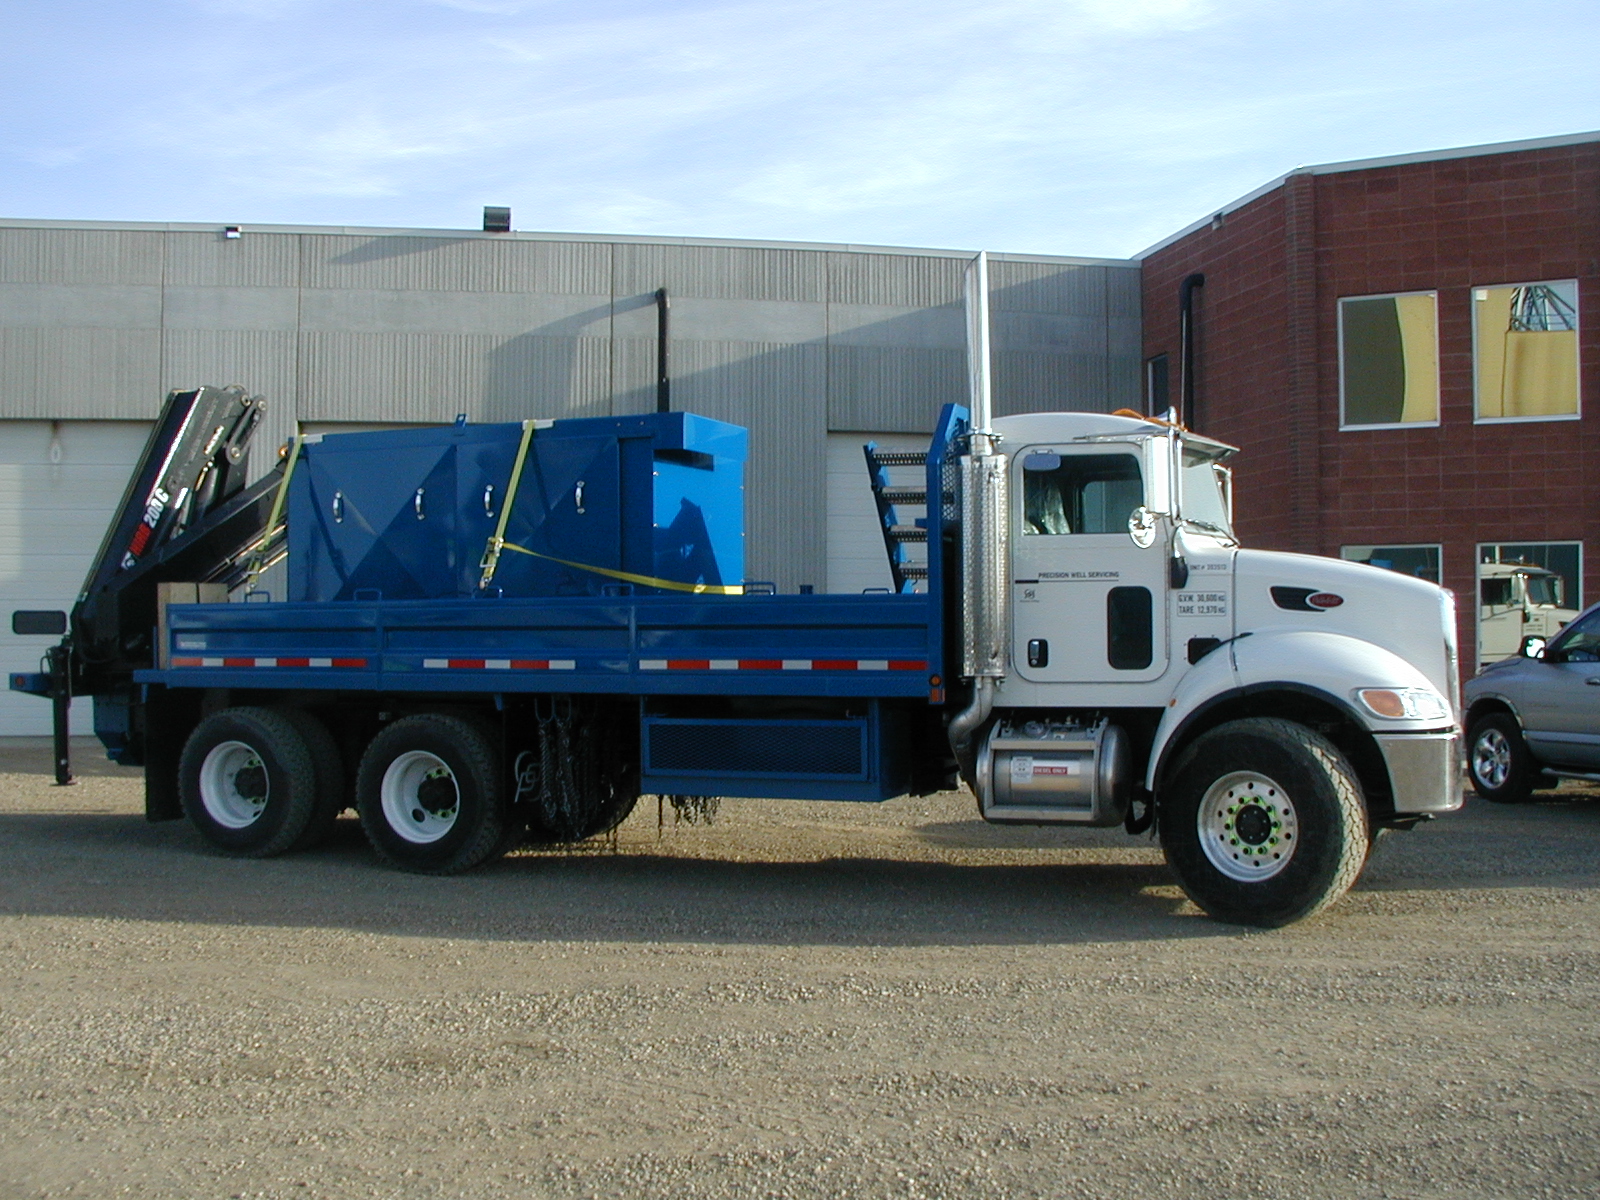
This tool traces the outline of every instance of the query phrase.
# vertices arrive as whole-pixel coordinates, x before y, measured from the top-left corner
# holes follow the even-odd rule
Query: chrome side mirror
[[[1543,636],[1530,635],[1523,638],[1518,653],[1525,658],[1542,660],[1545,656],[1547,641]]]
[[[1142,505],[1131,511],[1128,521],[1129,536],[1135,545],[1142,549],[1147,549],[1154,544],[1157,532],[1159,514]]]

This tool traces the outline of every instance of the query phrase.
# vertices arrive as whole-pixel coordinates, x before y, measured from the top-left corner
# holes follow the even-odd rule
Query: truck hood
[[[1240,549],[1235,558],[1236,626],[1238,634],[1299,630],[1334,632],[1374,644],[1415,665],[1459,713],[1454,610],[1452,595],[1435,584],[1381,568],[1323,557],[1281,552]],[[1371,686],[1384,686],[1385,680],[1373,679]]]

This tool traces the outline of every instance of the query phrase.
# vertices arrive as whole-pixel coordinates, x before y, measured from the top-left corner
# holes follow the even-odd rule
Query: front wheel
[[[1498,803],[1521,803],[1530,799],[1535,783],[1536,768],[1516,719],[1507,713],[1492,713],[1474,722],[1468,736],[1470,773],[1474,789],[1484,799]]]
[[[508,851],[521,831],[502,789],[495,747],[484,731],[471,721],[443,714],[420,714],[395,721],[376,736],[363,755],[357,778],[357,807],[366,837],[380,857],[403,870],[429,874],[452,874],[467,870]]]
[[[1284,925],[1319,912],[1343,895],[1359,876],[1370,843],[1360,783],[1340,751],[1319,734],[1285,719],[1251,718],[1227,723],[1205,733],[1183,752],[1160,803],[1159,826],[1164,852],[1186,894],[1212,917],[1227,922],[1267,927]]]

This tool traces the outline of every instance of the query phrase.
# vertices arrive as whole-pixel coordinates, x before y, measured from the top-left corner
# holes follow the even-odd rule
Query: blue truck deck
[[[854,697],[937,699],[943,678],[937,605],[928,594],[868,595],[627,596],[367,602],[179,604],[167,609],[169,667],[137,671],[136,682],[180,688],[200,687],[351,690],[373,692],[560,693]]]

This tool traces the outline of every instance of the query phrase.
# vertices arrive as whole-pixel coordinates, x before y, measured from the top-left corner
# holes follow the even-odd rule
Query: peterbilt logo
[[[1344,603],[1344,598],[1337,594],[1310,588],[1283,586],[1272,586],[1269,591],[1276,606],[1287,610],[1311,612],[1323,611],[1338,607]]]

